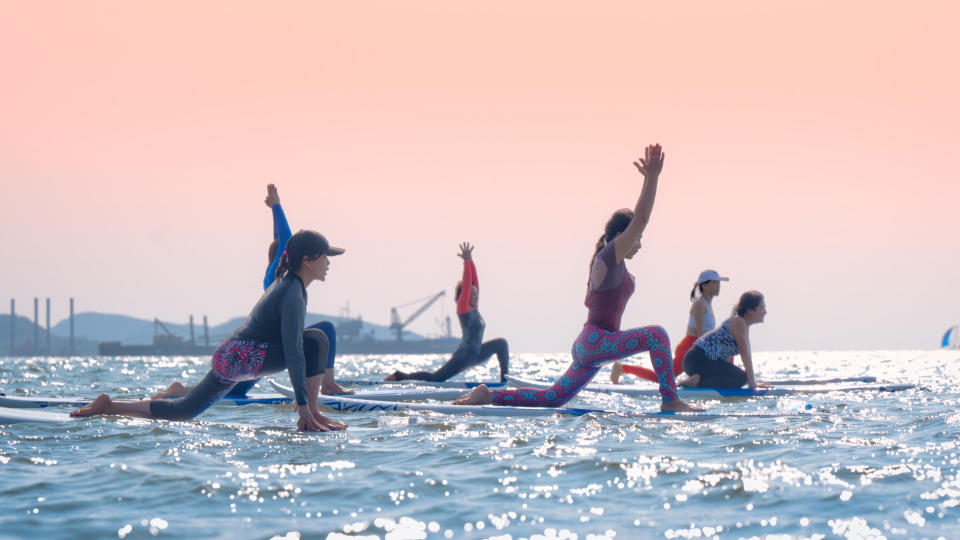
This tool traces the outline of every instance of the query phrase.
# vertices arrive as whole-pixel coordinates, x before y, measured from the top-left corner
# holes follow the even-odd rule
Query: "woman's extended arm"
[[[693,316],[695,324],[695,331],[696,337],[702,336],[705,332],[704,327],[707,310],[706,302],[697,300],[699,301],[695,301],[691,308],[691,315]]]
[[[747,384],[752,389],[759,388],[769,388],[770,386],[764,383],[758,383],[755,378],[754,370],[752,362],[752,354],[750,346],[748,328],[745,322],[742,318],[736,317],[730,322],[730,330],[737,343],[741,358],[747,377]]]
[[[658,183],[658,179],[663,167],[665,157],[660,144],[646,146],[645,157],[633,163],[644,177],[644,181],[642,189],[634,210],[634,216],[627,228],[615,239],[616,259],[617,265],[622,261],[642,235],[649,221],[655,201]]]
[[[268,184],[268,194],[265,200],[265,204],[272,209],[273,219],[274,239],[278,241],[277,249],[273,259],[267,269],[264,278],[264,287],[265,291],[274,281],[277,267],[287,242],[292,234],[281,205],[277,189],[273,184]]]
[[[303,407],[307,405],[306,364],[303,342],[304,321],[306,306],[301,287],[298,282],[286,290],[279,307],[280,317],[281,342],[286,365],[295,395],[296,405]]]
[[[460,314],[468,313],[471,309],[471,299],[474,286],[479,287],[477,279],[476,269],[472,261],[472,253],[473,247],[468,243],[465,242],[460,245],[461,252],[457,255],[463,259],[463,271],[460,296],[457,300],[457,313]]]

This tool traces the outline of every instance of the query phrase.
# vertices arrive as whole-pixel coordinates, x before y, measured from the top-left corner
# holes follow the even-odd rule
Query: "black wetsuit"
[[[222,344],[212,359],[213,366],[201,382],[179,400],[153,400],[150,405],[151,417],[178,420],[193,418],[227,394],[237,382],[258,378],[287,368],[298,406],[307,405],[306,379],[323,373],[326,363],[319,359],[327,357],[328,342],[323,336],[318,339],[304,339],[303,335],[306,306],[306,291],[300,277],[291,273],[271,286],[258,301],[244,323],[234,332],[233,336]]]

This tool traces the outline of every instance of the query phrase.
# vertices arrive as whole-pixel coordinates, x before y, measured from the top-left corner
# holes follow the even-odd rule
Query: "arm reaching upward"
[[[627,228],[614,240],[616,252],[616,261],[619,265],[641,237],[649,221],[655,201],[659,176],[662,170],[665,158],[665,154],[659,144],[646,146],[645,157],[633,163],[644,177],[643,186],[634,210],[634,216]]]
[[[287,242],[292,235],[292,233],[281,205],[277,189],[273,184],[268,184],[268,194],[264,202],[272,210],[273,218],[274,239],[278,242],[276,252],[271,262],[266,271],[264,279],[264,289],[268,288],[274,280],[277,267]]]
[[[472,255],[473,247],[468,243],[465,242],[460,245],[461,252],[457,255],[463,259],[463,274],[461,284],[461,292],[457,302],[457,313],[460,314],[468,313],[471,309],[471,302],[474,285],[479,289],[476,270],[472,260]]]

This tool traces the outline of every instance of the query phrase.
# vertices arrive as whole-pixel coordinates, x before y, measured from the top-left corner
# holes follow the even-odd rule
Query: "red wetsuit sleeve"
[[[464,264],[462,282],[461,293],[457,303],[457,314],[463,314],[468,313],[471,309],[470,305],[472,294],[472,289],[475,285],[479,289],[476,271],[475,267],[471,260],[464,260]]]

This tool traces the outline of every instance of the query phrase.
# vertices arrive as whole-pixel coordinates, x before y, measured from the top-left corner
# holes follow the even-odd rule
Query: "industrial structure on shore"
[[[337,329],[337,350],[339,354],[450,354],[461,340],[452,336],[450,316],[442,317],[443,337],[425,338],[406,331],[407,327],[444,296],[443,290],[434,295],[391,308],[389,327],[365,323],[361,317],[351,317],[347,306],[338,317],[328,317]],[[182,336],[182,325],[180,335],[158,318],[154,318],[152,343],[125,343],[112,339],[103,340],[96,344],[97,354],[104,356],[144,356],[211,355],[225,335],[217,335],[212,342],[207,317],[203,315],[202,334],[199,340],[195,330],[194,317],[189,315],[189,338]],[[39,298],[34,298],[34,317],[31,323],[33,338],[30,331],[24,332],[25,317],[21,317],[18,326],[15,299],[10,301],[10,337],[8,355],[16,356],[76,355],[78,338],[82,343],[83,354],[91,354],[93,346],[86,337],[75,338],[75,301],[70,297],[69,326],[69,342],[55,336],[53,346],[51,342],[50,311],[50,298],[46,299],[46,327],[42,327],[40,321]],[[400,309],[416,304],[420,305],[409,315],[401,318]],[[385,338],[384,333],[387,327],[394,338]],[[146,321],[132,319],[142,328]],[[18,339],[17,326],[21,329]]]

